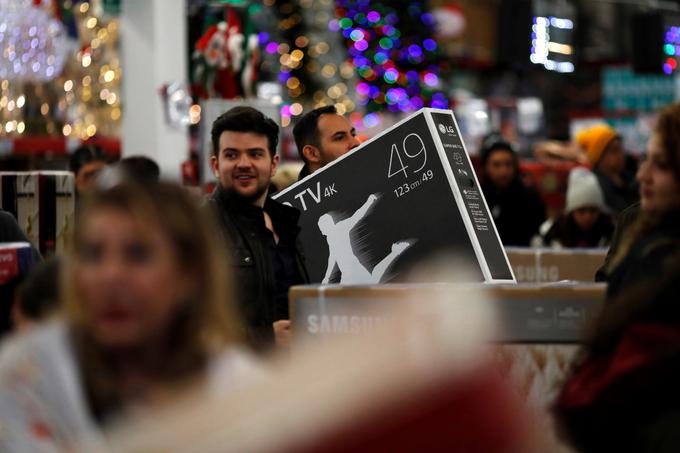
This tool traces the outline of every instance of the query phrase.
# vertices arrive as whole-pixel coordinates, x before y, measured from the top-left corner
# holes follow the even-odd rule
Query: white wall
[[[162,100],[158,92],[163,84],[187,80],[187,25],[184,0],[123,0],[120,19],[122,68],[123,115],[122,120],[122,156],[145,155],[155,160],[160,166],[163,178],[179,181],[181,172],[180,164],[188,157],[189,146],[188,131],[176,129],[166,124]]]

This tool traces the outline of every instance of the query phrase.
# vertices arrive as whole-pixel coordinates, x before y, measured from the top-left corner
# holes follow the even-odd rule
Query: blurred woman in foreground
[[[236,347],[239,331],[231,310],[229,293],[215,242],[219,236],[213,232],[209,222],[181,188],[166,184],[154,184],[143,187],[120,185],[93,195],[79,214],[73,248],[66,262],[62,298],[64,312],[60,319],[7,343],[0,354],[0,451],[41,451],[49,445],[61,449],[98,445],[101,426],[134,410],[153,408],[190,384],[227,384],[239,374],[247,373],[251,362]]]

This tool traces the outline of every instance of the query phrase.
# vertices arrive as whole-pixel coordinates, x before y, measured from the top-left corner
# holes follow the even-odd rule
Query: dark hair
[[[500,132],[492,132],[484,137],[480,150],[480,157],[481,169],[483,176],[483,181],[487,180],[486,169],[486,164],[491,155],[495,152],[500,151],[509,152],[512,156],[514,172],[514,177],[513,181],[517,182],[521,180],[520,168],[518,155],[513,145],[503,137]]]
[[[293,134],[298,152],[303,161],[307,162],[302,151],[305,145],[320,146],[320,136],[318,126],[318,122],[321,115],[328,114],[338,114],[335,106],[331,105],[315,109],[302,116],[293,129]]]
[[[602,355],[610,353],[616,345],[625,329],[635,322],[657,322],[667,324],[677,324],[680,320],[680,306],[677,302],[677,296],[680,278],[680,259],[676,256],[668,258],[660,272],[655,278],[641,282],[619,295],[613,300],[605,304],[600,314],[589,326],[584,343],[585,351],[591,355]]]
[[[217,156],[219,152],[219,140],[222,133],[226,131],[243,132],[248,132],[253,133],[267,137],[270,154],[273,157],[276,153],[278,143],[279,127],[273,120],[267,117],[261,112],[249,106],[237,106],[220,115],[213,123],[211,131],[211,137],[213,150],[213,154]]]
[[[614,224],[610,216],[602,212],[601,213],[589,231],[582,231],[574,219],[573,212],[561,214],[555,221],[543,238],[544,246],[548,247],[552,246],[552,241],[558,241],[562,247],[571,248],[583,247],[582,243],[586,242],[588,247],[601,247],[603,240],[606,244],[610,243],[614,230]]]
[[[33,320],[41,320],[56,310],[58,306],[59,296],[59,272],[60,264],[59,259],[55,257],[51,257],[36,266],[20,286],[19,291],[19,306],[21,311],[24,316]]]
[[[102,148],[93,144],[86,144],[77,148],[70,157],[69,166],[72,172],[77,175],[81,168],[85,165],[92,162],[100,161],[108,163],[108,159]]]
[[[664,154],[669,166],[673,173],[677,181],[680,181],[680,103],[674,103],[661,111],[657,120],[655,131],[660,137]]]
[[[131,156],[122,159],[116,164],[122,171],[127,180],[140,183],[157,182],[160,178],[160,169],[157,163],[153,160],[144,156]]]
[[[492,132],[484,137],[482,143],[480,150],[480,159],[482,166],[485,166],[487,161],[493,152],[498,151],[505,151],[509,152],[513,155],[513,159],[517,160],[517,153],[512,144],[508,141],[498,132]]]

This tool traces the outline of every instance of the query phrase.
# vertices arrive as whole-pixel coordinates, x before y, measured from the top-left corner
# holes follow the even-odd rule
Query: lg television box
[[[496,282],[514,282],[514,276],[481,190],[452,112],[448,110],[421,109],[381,134],[273,197],[300,210],[301,239],[307,259],[307,266],[312,282],[348,285],[375,284],[397,281],[418,263],[437,254],[452,253],[474,266],[477,281]],[[456,276],[450,276],[449,281],[456,281]]]
[[[0,172],[0,208],[13,214],[29,240],[44,254],[48,254],[63,251],[72,233],[75,210],[74,176],[71,172],[61,171],[40,171],[38,172]]]

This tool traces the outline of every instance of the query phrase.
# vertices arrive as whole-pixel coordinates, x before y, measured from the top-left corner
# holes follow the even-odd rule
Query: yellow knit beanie
[[[576,137],[577,144],[585,151],[589,161],[594,167],[598,164],[607,145],[618,135],[614,129],[605,124],[598,124],[578,133]]]

